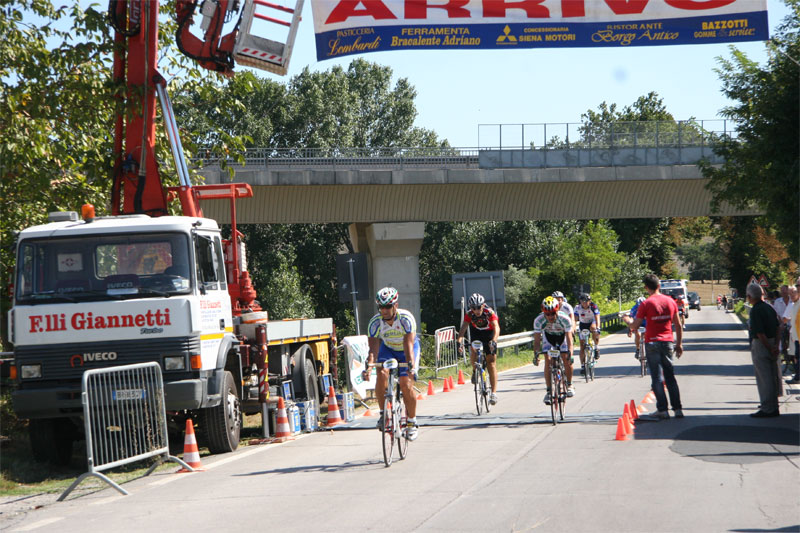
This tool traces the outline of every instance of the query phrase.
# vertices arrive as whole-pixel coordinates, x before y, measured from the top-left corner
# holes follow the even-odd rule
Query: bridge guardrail
[[[585,166],[622,165],[626,158],[606,157],[587,158],[588,164],[582,160],[580,153],[593,151],[615,153],[621,150],[679,151],[690,148],[700,148],[703,156],[708,155],[710,148],[736,136],[735,124],[727,119],[664,121],[619,121],[608,123],[479,124],[478,147],[341,147],[313,148],[293,147],[285,148],[253,147],[246,150],[244,160],[246,166],[259,166],[276,169],[333,168],[349,169],[366,167],[392,169],[417,168],[479,168],[479,157],[482,152],[493,151],[517,150],[542,154],[542,168],[575,166],[573,159]],[[213,154],[200,152],[191,162],[197,167],[220,164],[222,158]],[[481,145],[481,128],[497,128],[500,132],[489,144]],[[519,142],[509,142],[509,134],[502,134],[504,129],[519,132]],[[225,157],[224,162],[228,167],[242,166],[234,157]],[[563,157],[546,157],[547,152]]]

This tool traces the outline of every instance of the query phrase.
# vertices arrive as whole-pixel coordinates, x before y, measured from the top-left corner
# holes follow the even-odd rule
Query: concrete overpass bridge
[[[554,138],[548,142],[478,148],[401,148],[249,149],[243,165],[228,162],[234,176],[213,161],[194,161],[207,183],[246,182],[253,187],[255,198],[237,203],[237,220],[241,223],[349,223],[354,249],[368,254],[370,270],[370,290],[393,284],[404,296],[404,305],[419,317],[418,255],[426,221],[492,221],[702,216],[711,214],[711,195],[697,164],[704,159],[714,164],[723,163],[712,147],[731,131],[709,131],[696,121],[681,123],[615,123],[611,129],[598,125],[578,142]],[[205,215],[220,220],[229,219],[227,201],[204,202]],[[750,215],[759,213],[723,205],[719,215]],[[361,313],[366,316],[373,307],[367,302]]]

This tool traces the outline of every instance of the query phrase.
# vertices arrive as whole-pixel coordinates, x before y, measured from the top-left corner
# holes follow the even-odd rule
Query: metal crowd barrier
[[[149,475],[166,459],[180,464],[188,471],[194,470],[180,459],[169,454],[163,380],[159,363],[151,362],[100,369],[89,370],[83,373],[82,395],[88,471],[77,478],[57,500],[61,501],[86,478],[92,476],[103,480],[125,496],[129,493],[116,483],[100,472],[148,458],[159,456],[160,460],[151,466],[145,474]]]
[[[438,372],[443,369],[457,366],[459,362],[459,355],[458,351],[456,329],[453,325],[449,327],[440,328],[435,331],[435,376],[438,377]]]

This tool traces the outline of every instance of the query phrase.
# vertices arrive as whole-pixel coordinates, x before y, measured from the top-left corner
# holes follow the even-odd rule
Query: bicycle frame
[[[564,420],[564,407],[567,395],[567,389],[565,371],[566,371],[560,350],[556,349],[551,349],[542,354],[548,356],[551,380],[551,400],[550,404],[552,421],[553,425],[557,424],[559,420]]]
[[[400,367],[407,367],[408,363],[399,363],[395,358],[386,360],[382,364],[383,368],[388,371],[387,387],[384,396],[383,408],[382,447],[385,465],[389,467],[393,460],[393,449],[396,440],[399,454],[401,460],[405,458],[407,454],[408,441],[403,432],[406,422],[405,407],[401,388],[399,384],[398,374]]]
[[[594,340],[591,330],[584,329],[579,331],[579,339],[584,342],[584,346],[585,362],[584,375],[586,382],[594,379],[594,369],[596,362],[594,358]]]
[[[482,342],[478,340],[472,342],[472,347],[476,352],[477,355],[475,364],[473,369],[475,397],[477,414],[481,415],[484,409],[487,413],[490,411],[489,400],[490,388],[486,381],[487,377],[486,372],[486,362]]]
[[[639,357],[641,369],[641,377],[646,376],[647,372],[647,360],[645,350],[645,335],[646,327],[639,327],[638,329],[640,341],[639,346]]]

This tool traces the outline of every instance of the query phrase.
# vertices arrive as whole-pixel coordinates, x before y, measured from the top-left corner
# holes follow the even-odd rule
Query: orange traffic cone
[[[653,393],[652,390],[648,392],[648,393],[643,399],[641,403],[649,403],[647,404],[653,403],[653,401],[652,397]]]
[[[374,416],[374,415],[368,407],[363,414],[362,416],[369,417]]]
[[[622,416],[618,420],[616,435],[615,440],[619,441],[623,441],[628,440],[628,435],[626,431],[625,425]]]
[[[187,419],[185,429],[185,437],[183,457],[183,461],[186,463],[196,471],[206,471],[200,460],[199,451],[195,434],[192,421],[191,419]],[[185,468],[181,468],[178,472],[179,473],[193,472]]]
[[[446,378],[445,377],[443,387],[443,391],[441,392],[450,392],[449,380]]]
[[[451,391],[455,389],[456,385],[454,384],[453,377],[451,376],[448,377],[449,383],[449,387]]]
[[[340,413],[337,401],[335,392],[332,385],[329,389],[328,404],[327,427],[331,428],[339,424],[343,423]]]
[[[635,421],[639,419],[639,415],[634,401],[632,398],[630,401],[630,407],[629,411],[633,421]]]
[[[464,385],[465,383],[463,372],[460,368],[458,371],[458,379],[457,381],[458,385]]]
[[[637,411],[638,413],[642,413],[646,412],[646,408],[644,407],[642,403],[640,403],[637,407]]]
[[[430,396],[435,395],[434,387],[433,384],[432,380],[429,380],[428,384],[428,388],[427,395]]]
[[[631,417],[630,408],[629,404],[624,404],[623,415],[624,416],[626,416]]]
[[[423,400],[425,399],[422,393],[421,392],[417,394],[416,399],[419,400]]]
[[[276,419],[276,430],[273,442],[284,442],[290,440],[294,440],[291,431],[283,397],[278,397],[278,407]]]
[[[634,430],[634,425],[631,419],[629,414],[625,414],[624,416],[623,414],[623,421],[625,425],[626,433],[629,435],[633,434]]]

